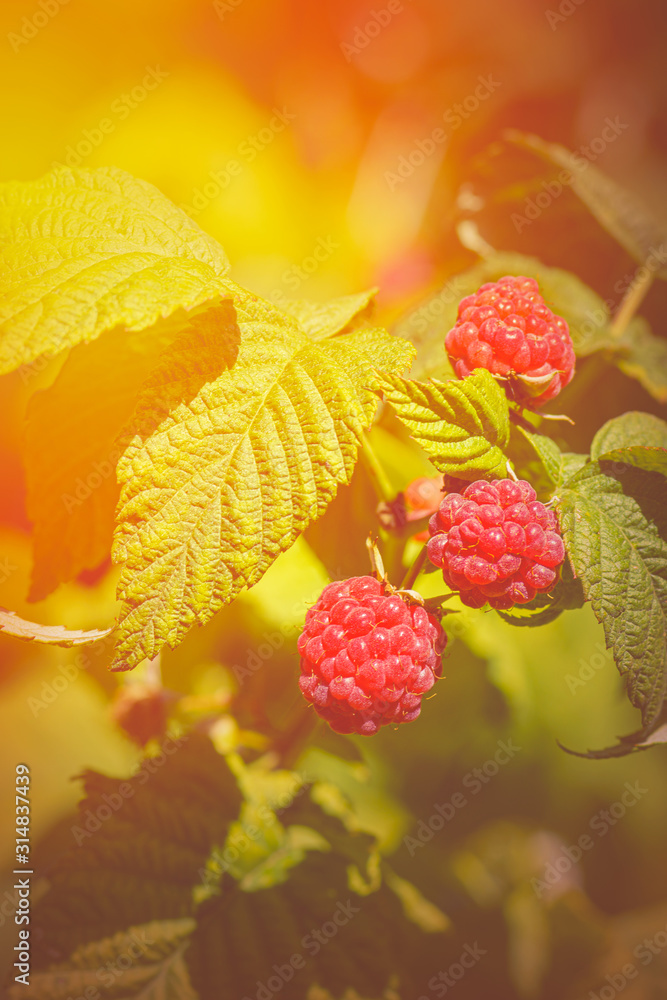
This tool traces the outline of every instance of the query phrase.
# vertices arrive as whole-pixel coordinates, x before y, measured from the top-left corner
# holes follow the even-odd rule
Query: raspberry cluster
[[[477,292],[461,300],[456,323],[446,336],[445,348],[458,376],[464,378],[477,368],[485,368],[494,375],[511,379],[510,386],[513,399],[532,406],[541,405],[554,398],[574,376],[575,356],[567,322],[547,308],[535,279],[521,276],[504,276],[496,282],[483,284]]]
[[[338,733],[372,735],[383,725],[410,722],[420,715],[422,695],[432,687],[441,670],[441,654],[446,644],[446,636],[437,620],[422,607],[388,591],[387,585],[369,575],[329,584],[307,614],[303,631],[298,641],[301,663],[300,689],[319,715]]]
[[[447,494],[429,523],[430,537],[427,548],[429,560],[442,571],[445,582],[455,591],[459,591],[462,603],[478,609],[488,602],[494,609],[507,610],[515,605],[531,602],[538,592],[548,592],[558,579],[565,552],[554,513],[537,500],[534,489],[526,481],[503,480],[475,481],[462,492]]]

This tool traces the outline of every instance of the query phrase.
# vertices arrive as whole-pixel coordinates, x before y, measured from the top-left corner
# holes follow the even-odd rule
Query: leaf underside
[[[21,618],[12,611],[0,607],[0,633],[4,633],[23,640],[43,644],[67,647],[90,644],[101,640],[111,632],[112,628],[85,631],[68,629],[62,626],[49,626],[27,621]]]

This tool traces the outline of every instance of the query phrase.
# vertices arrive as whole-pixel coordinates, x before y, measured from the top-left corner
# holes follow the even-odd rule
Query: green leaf
[[[390,869],[388,865],[383,865],[383,872],[386,883],[398,897],[401,902],[406,917],[426,933],[443,933],[452,930],[452,924],[446,914],[425,897],[414,884],[400,877]]]
[[[566,547],[574,573],[581,579],[585,594],[604,629],[607,646],[611,648],[619,670],[626,680],[630,699],[633,705],[641,710],[644,725],[648,725],[660,715],[667,687],[667,485],[662,475],[638,466],[644,465],[651,469],[665,460],[662,449],[622,448],[589,463],[572,477],[559,492],[557,508]]]
[[[119,169],[106,167],[93,170],[59,169],[36,181],[0,184],[0,282],[4,288],[0,310],[0,375],[44,355],[53,355],[80,342],[89,342],[105,330],[121,325],[138,331],[179,310],[188,310],[227,294],[224,279],[230,268],[222,248],[150,184],[137,180]]]
[[[565,482],[586,465],[589,459],[588,455],[579,453],[567,452],[561,453],[561,474],[560,483]]]
[[[34,907],[34,923],[41,928],[49,960],[58,951],[62,960],[82,943],[102,939],[123,929],[153,920],[186,918],[193,915],[192,889],[214,845],[224,843],[229,823],[237,816],[242,796],[230,771],[207,737],[194,733],[176,739],[166,738],[157,757],[146,757],[136,775],[127,779],[111,778],[88,770],[83,776],[85,795],[70,833],[71,849],[61,858],[50,875],[51,889]],[[37,964],[43,964],[44,955],[40,952]]]
[[[144,771],[127,783],[88,772],[79,824],[98,828],[50,871],[51,887],[33,909],[37,948],[32,974],[45,1000],[65,1000],[93,985],[92,974],[127,953],[132,936],[146,931],[152,940],[142,943],[139,957],[118,976],[109,993],[117,1000],[211,1000],[257,996],[258,983],[268,983],[294,956],[285,996],[305,1000],[316,985],[339,998],[349,990],[379,1000],[391,984],[405,996],[417,996],[421,979],[412,978],[441,957],[447,918],[406,882],[390,888],[383,883],[376,838],[351,829],[331,811],[326,813],[310,799],[302,777],[293,772],[265,770],[261,760],[247,766],[235,757],[231,760],[246,798],[241,807],[250,809],[236,838],[231,833],[230,818],[238,814],[240,793],[225,764],[208,739],[191,732],[180,749],[146,777]],[[229,875],[228,849],[233,848],[238,877]],[[256,860],[249,872],[246,854]],[[284,807],[285,792],[293,803]]]
[[[667,721],[663,712],[654,722],[638,731],[618,738],[618,743],[610,747],[585,752],[572,750],[558,741],[558,745],[567,753],[573,756],[589,759],[608,759],[625,756],[638,751],[650,749],[655,746],[667,744]]]
[[[354,320],[370,310],[378,289],[374,288],[365,292],[341,297],[324,303],[312,302],[308,300],[285,300],[280,302],[280,307],[287,313],[296,318],[301,328],[314,340],[322,340],[340,333]]]
[[[652,447],[633,446],[626,448],[618,448],[599,456],[599,459],[615,478],[620,478],[632,467],[658,473],[667,476],[667,449]]]
[[[621,338],[608,345],[613,351],[612,360],[620,370],[630,377],[637,379],[649,394],[661,403],[667,402],[667,343],[664,339],[653,334],[644,317],[635,317],[625,330]]]
[[[383,331],[363,330],[314,343],[292,319],[262,300],[236,288],[233,310],[223,308],[202,316],[165,352],[163,363],[148,380],[136,408],[133,437],[117,468],[122,487],[113,559],[124,564],[117,596],[123,601],[114,666],[124,670],[157,653],[163,645],[176,646],[192,624],[207,622],[221,607],[258,581],[278,555],[289,547],[310,521],[322,514],[342,483],[350,483],[362,432],[371,424],[377,405],[378,368],[393,374],[409,366],[413,348]]]
[[[29,997],[33,1000],[69,1000],[73,997],[113,997],[117,1000],[199,1000],[192,986],[184,959],[184,953],[196,923],[191,917],[178,920],[158,920],[120,932],[108,938],[78,947],[65,963],[58,964],[43,972],[33,972],[30,977]],[[10,989],[9,1000],[21,1000],[25,993],[21,984]]]
[[[380,387],[385,397],[439,472],[470,479],[506,475],[506,459],[504,453],[509,441],[510,432],[509,411],[505,393],[492,376],[486,370],[478,370],[465,379],[443,383],[433,381],[423,383],[396,377],[383,377]]]
[[[592,460],[596,460],[603,454],[616,448],[637,445],[649,445],[664,446],[667,441],[666,435],[664,444],[662,438],[662,427],[667,433],[667,425],[657,417],[637,411],[629,411],[606,422],[596,433],[591,444],[590,456]]]
[[[63,626],[47,626],[27,621],[19,617],[13,612],[0,607],[0,633],[4,633],[26,641],[65,647],[70,647],[95,643],[111,633],[112,628],[85,631],[68,629]]]
[[[350,888],[347,859],[336,853],[309,852],[301,864],[291,870],[289,880],[275,887],[248,892],[224,875],[219,895],[204,902],[198,913],[197,927],[186,956],[191,978],[202,1000],[219,1000],[223,997],[256,997],[259,983],[270,983],[279,969],[296,957],[288,987],[290,1000],[306,1000],[315,984],[339,998],[353,990],[368,1000],[380,1000],[392,981],[400,987],[400,996],[417,996],[419,984],[410,977],[410,957],[425,935],[405,919],[399,901],[386,886],[363,897]],[[437,948],[442,949],[442,936],[434,933],[432,961],[437,961]]]
[[[561,451],[551,438],[530,431],[520,425],[511,423],[510,438],[507,455],[517,476],[531,483],[541,501],[549,500],[561,479]]]
[[[547,142],[535,135],[509,129],[503,134],[506,140],[535,153],[549,162],[566,170],[571,177],[567,182],[573,191],[587,207],[603,228],[640,264],[656,258],[656,275],[667,281],[667,267],[658,267],[664,258],[663,249],[667,243],[667,232],[656,220],[656,216],[635,194],[613,180],[602,171],[580,155],[573,153],[561,145]]]

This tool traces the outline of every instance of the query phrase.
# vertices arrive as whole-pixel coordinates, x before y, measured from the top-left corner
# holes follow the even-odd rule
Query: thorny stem
[[[367,433],[362,433],[362,446],[361,457],[378,496],[379,500],[389,503],[395,499],[396,493],[391,484],[384,468],[377,457],[371,445]]]
[[[638,275],[628,288],[620,304],[611,321],[609,328],[609,335],[612,340],[618,342],[621,338],[627,327],[650,288],[654,279],[654,272],[647,267],[641,269]]]
[[[427,548],[425,544],[407,571],[399,589],[404,590],[409,590],[417,579],[426,561],[427,555]]]

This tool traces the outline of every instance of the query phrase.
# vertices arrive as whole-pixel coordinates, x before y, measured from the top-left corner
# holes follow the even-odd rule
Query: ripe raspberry
[[[554,398],[574,375],[575,355],[567,323],[548,309],[538,289],[535,278],[506,276],[496,282],[483,284],[478,292],[463,299],[459,304],[456,324],[445,338],[446,350],[459,378],[467,377],[475,368],[485,368],[495,375],[510,378],[509,389],[513,399],[532,406],[543,404]],[[537,384],[527,379],[538,379]]]
[[[448,493],[429,522],[430,538],[427,548],[430,561],[442,571],[445,582],[455,591],[459,591],[462,603],[478,609],[488,602],[493,608],[504,610],[533,600],[537,592],[548,592],[558,580],[565,553],[555,515],[536,499],[535,491],[527,482],[505,479],[489,482],[475,481],[461,493]]]
[[[337,732],[374,735],[382,725],[410,722],[420,714],[422,695],[432,687],[441,670],[440,657],[446,643],[446,636],[436,619],[420,606],[389,592],[386,585],[368,575],[330,584],[324,589],[317,602],[307,613],[303,632],[298,641],[301,663],[300,689],[319,715]]]

